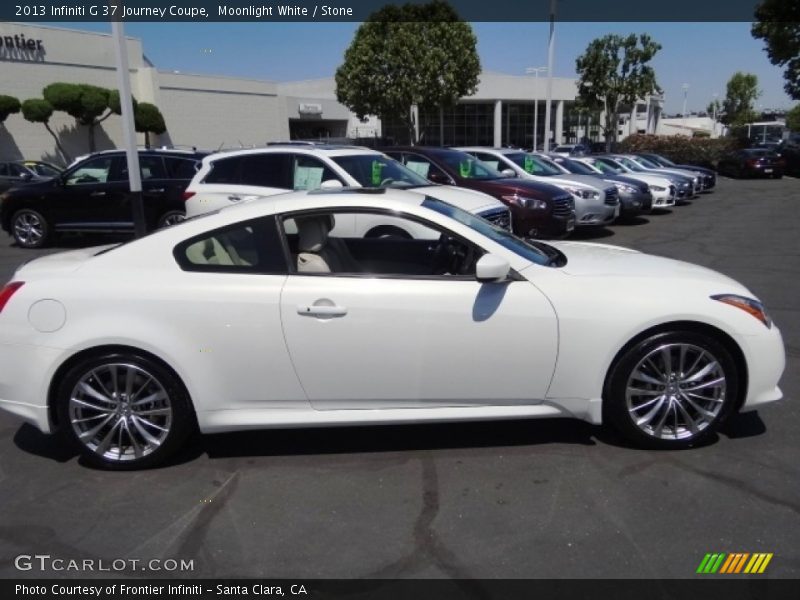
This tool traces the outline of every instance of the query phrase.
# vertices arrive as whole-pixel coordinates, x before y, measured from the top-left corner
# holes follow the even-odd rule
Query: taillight
[[[0,292],[0,311],[2,311],[6,304],[14,293],[24,285],[24,282],[18,281],[14,282],[10,282],[4,286]]]
[[[197,193],[189,190],[183,192],[182,196],[183,202],[187,201],[191,198]]]

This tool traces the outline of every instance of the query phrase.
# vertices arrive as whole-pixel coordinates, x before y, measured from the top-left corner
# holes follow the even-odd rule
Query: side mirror
[[[20,174],[20,179],[24,182],[29,182],[32,178],[32,174],[28,172],[24,172]]]
[[[452,184],[452,182],[447,175],[436,171],[430,171],[427,178],[434,183],[448,185]]]
[[[344,187],[342,183],[338,180],[334,179],[324,180],[320,185],[320,189],[338,189]]]
[[[510,168],[507,168],[500,171],[502,175],[506,176],[507,177],[515,177],[517,176],[514,170]]]
[[[499,256],[491,254],[485,254],[480,258],[476,264],[476,278],[479,282],[484,283],[502,282],[507,279],[510,269],[510,265],[507,260]]]

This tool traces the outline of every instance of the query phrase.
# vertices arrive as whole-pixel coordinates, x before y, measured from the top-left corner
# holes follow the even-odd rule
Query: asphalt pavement
[[[800,180],[786,178],[779,181],[720,181],[717,190],[683,206],[597,231],[578,233],[577,238],[624,246],[705,265],[740,280],[764,301],[787,342],[787,368],[782,384],[786,399],[759,412],[735,417],[719,437],[703,447],[677,453],[631,449],[605,429],[566,419],[550,420],[251,432],[200,437],[168,467],[143,472],[111,473],[90,469],[58,442],[9,415],[0,414],[0,577],[87,577],[91,571],[17,571],[13,559],[22,554],[46,554],[67,560],[170,559],[193,561],[192,571],[154,572],[128,566],[115,575],[130,576],[301,578],[447,577],[470,578],[691,578],[707,552],[774,552],[764,578],[800,578],[800,446],[798,400],[800,393]],[[0,280],[8,279],[17,265],[43,252],[18,249],[4,233],[0,238]],[[66,241],[68,248],[86,242],[78,238]]]

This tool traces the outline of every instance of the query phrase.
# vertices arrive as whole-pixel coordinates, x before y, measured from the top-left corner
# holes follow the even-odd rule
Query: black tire
[[[50,227],[44,216],[40,213],[32,209],[25,208],[17,211],[13,214],[10,224],[10,231],[18,246],[31,249],[42,248],[48,243],[50,235]]]
[[[157,229],[165,228],[173,225],[185,220],[185,212],[177,210],[170,210],[160,216],[157,221],[156,226]]]
[[[739,379],[735,362],[726,346],[711,336],[698,332],[677,330],[653,335],[633,345],[613,365],[607,379],[603,397],[604,419],[628,440],[640,447],[662,449],[683,449],[700,444],[709,439],[734,409],[737,403]],[[664,377],[668,370],[674,373],[674,377]],[[664,348],[669,350],[670,358],[666,358]],[[721,376],[722,384],[714,384]],[[648,377],[656,381],[645,381]]]
[[[107,470],[130,470],[151,468],[162,462],[177,450],[196,429],[196,421],[188,395],[182,383],[171,371],[152,359],[134,352],[111,352],[88,357],[78,362],[64,375],[57,388],[56,406],[60,431],[90,465]]]

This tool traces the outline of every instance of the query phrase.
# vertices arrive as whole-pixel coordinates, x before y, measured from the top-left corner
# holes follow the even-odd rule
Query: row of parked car
[[[662,156],[610,154],[577,156],[547,155],[512,149],[481,147],[448,148],[415,146],[376,149],[308,143],[281,143],[264,147],[214,153],[168,149],[140,151],[145,221],[150,230],[249,199],[299,190],[346,188],[394,188],[410,190],[454,204],[527,238],[561,238],[578,228],[597,227],[686,201],[715,187],[716,175],[712,170],[690,165],[677,165]],[[32,176],[0,195],[0,225],[24,248],[41,248],[61,232],[116,232],[133,230],[126,157],[121,150],[94,153],[52,177]],[[367,237],[394,235],[408,237],[412,234],[391,223],[376,222],[363,234]]]

